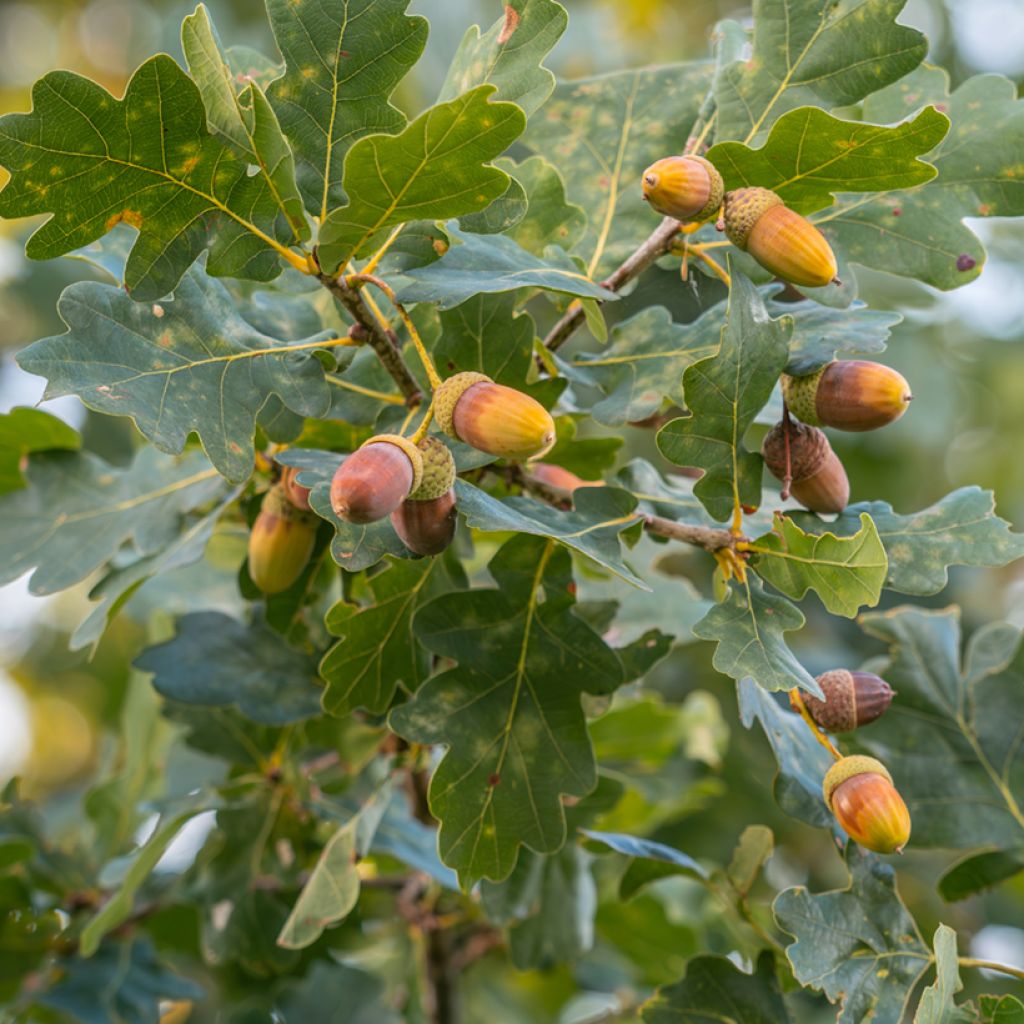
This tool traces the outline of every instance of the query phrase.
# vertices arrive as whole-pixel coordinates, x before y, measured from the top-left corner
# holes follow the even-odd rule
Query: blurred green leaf
[[[937,882],[938,893],[947,901],[954,902],[993,887],[1024,871],[1024,846],[1015,850],[1004,851],[996,849],[970,853],[947,869]]]
[[[26,483],[21,467],[23,458],[30,453],[51,450],[78,450],[81,446],[81,439],[77,431],[56,417],[39,409],[21,407],[0,415],[0,495],[23,488]]]

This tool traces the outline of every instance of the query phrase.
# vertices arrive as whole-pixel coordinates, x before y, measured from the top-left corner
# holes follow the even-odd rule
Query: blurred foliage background
[[[988,244],[990,258],[981,279],[958,293],[939,294],[912,282],[858,269],[862,295],[873,307],[904,313],[884,358],[911,380],[916,399],[909,414],[885,432],[831,438],[850,472],[854,498],[883,497],[902,513],[927,506],[955,487],[973,483],[996,490],[1000,514],[1024,529],[1024,224],[992,220],[972,225]],[[15,772],[24,776],[27,795],[46,798],[54,816],[77,814],[77,799],[108,756],[130,680],[129,663],[147,635],[138,615],[119,616],[92,659],[68,652],[67,637],[86,604],[87,585],[46,600],[29,597],[23,580],[0,590],[0,781]],[[697,856],[725,860],[744,825],[760,821],[776,831],[777,852],[767,871],[771,886],[843,884],[843,872],[826,836],[783,817],[770,798],[771,757],[760,733],[749,733],[737,722],[732,684],[710,667],[710,645],[684,646],[657,670],[654,685],[673,701],[690,700],[689,757],[674,763],[666,821],[656,836]],[[162,49],[180,59],[178,25],[193,6],[186,0],[1,0],[0,5],[0,113],[30,108],[30,84],[50,68],[66,67],[94,78],[119,95],[131,70],[148,55]],[[640,64],[703,58],[716,20],[750,16],[744,5],[724,0],[567,0],[570,27],[548,63],[559,75],[573,77]],[[25,260],[21,249],[30,224],[0,224],[0,411],[38,401],[43,382],[16,369],[12,356],[22,345],[63,329],[54,307],[61,288],[89,272],[71,259],[38,265]],[[924,30],[932,44],[929,60],[948,69],[954,85],[973,73],[993,71],[1024,80],[1024,1],[1016,0],[910,0],[900,20]],[[900,865],[901,889],[928,935],[939,919],[975,934],[971,954],[1024,965],[1024,875],[991,895],[943,907],[932,886],[943,856],[911,852]],[[703,943],[695,894],[681,881],[672,899],[650,897],[601,910],[598,928],[637,929],[637,960],[650,962],[651,981],[667,981]],[[412,114],[437,91],[466,24],[489,24],[501,13],[498,0],[414,0],[409,11],[425,15],[433,24],[426,54],[395,99]],[[953,570],[950,587],[933,604],[963,603],[967,631],[1000,617],[1024,626],[1024,565],[1001,570]],[[812,617],[795,646],[813,673],[871,655],[857,626],[822,614]],[[74,398],[45,404],[84,432],[86,446],[116,463],[126,462],[134,443],[130,422],[89,414]],[[274,52],[262,5],[248,0],[212,0],[223,37]],[[514,1001],[556,1004],[572,990],[568,977],[556,972],[544,978],[517,977],[514,996],[483,983],[475,998],[477,1013]],[[628,430],[623,459],[639,453],[657,459],[650,431]],[[672,556],[701,590],[709,586],[703,561],[685,553]],[[651,286],[685,289],[673,272]],[[987,991],[999,987],[995,978],[971,982]],[[598,958],[588,969],[615,970]]]

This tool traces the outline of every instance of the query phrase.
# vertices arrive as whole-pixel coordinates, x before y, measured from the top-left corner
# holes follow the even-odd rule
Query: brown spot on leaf
[[[518,26],[520,18],[519,14],[511,5],[506,4],[504,9],[505,13],[505,20],[498,38],[498,44],[503,45],[509,40]]]
[[[901,208],[896,207],[892,211],[892,216],[896,217],[900,216],[902,212]]]
[[[977,262],[973,257],[965,253],[959,256],[956,261],[956,267],[958,271],[965,272],[974,268]]]
[[[123,222],[137,229],[141,229],[143,217],[140,212],[129,209],[125,209],[109,217],[105,225],[106,231],[110,231],[119,223]]]
[[[489,787],[496,787],[500,783],[501,779],[500,775],[497,773],[493,773],[489,775],[488,782]]]

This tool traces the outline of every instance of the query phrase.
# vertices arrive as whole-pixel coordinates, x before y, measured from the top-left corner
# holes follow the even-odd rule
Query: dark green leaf
[[[958,901],[995,886],[1015,876],[1024,870],[1024,848],[1006,851],[996,849],[970,853],[947,869],[936,884],[943,899],[951,902]]]
[[[56,417],[39,409],[21,407],[0,415],[0,495],[22,488],[26,482],[23,476],[21,466],[23,458],[30,453],[51,450],[78,450],[81,446],[81,439],[77,431]]]
[[[496,162],[498,166],[519,181],[525,192],[528,203],[526,214],[506,234],[523,248],[537,256],[543,256],[549,245],[555,245],[571,251],[586,228],[587,216],[582,208],[566,199],[565,184],[557,168],[542,156],[533,156],[519,163],[503,158]]]
[[[583,829],[583,833],[587,838],[629,858],[628,864],[620,884],[619,894],[622,899],[629,899],[646,885],[661,878],[680,875],[703,881],[708,879],[709,875],[699,863],[686,854],[662,843],[634,836]]]
[[[279,999],[284,1021],[292,1022],[315,1022],[319,1024],[400,1024],[398,1015],[388,1007],[389,995],[379,977],[364,970],[351,966],[328,961],[316,961],[299,984],[287,988]],[[270,1024],[261,1020],[257,1024]]]

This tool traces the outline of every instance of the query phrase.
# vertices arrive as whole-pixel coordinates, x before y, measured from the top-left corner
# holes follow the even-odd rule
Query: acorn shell
[[[905,413],[912,398],[909,384],[901,374],[889,367],[870,361],[849,360],[830,363],[816,373],[802,377],[782,377],[783,393],[790,410],[805,423],[828,426],[847,431],[859,432],[877,429],[895,421]]]
[[[285,591],[295,583],[307,565],[315,544],[318,526],[317,517],[297,508],[285,495],[283,488],[278,483],[264,495],[260,510],[250,532],[248,544],[248,573],[254,584],[265,594],[275,594]]]
[[[423,461],[419,449],[407,439],[393,435],[377,435],[346,458],[333,477],[331,487],[331,506],[339,517],[351,523],[364,524],[377,521],[389,515],[421,482],[423,475]]]
[[[822,233],[806,219],[782,204],[766,210],[751,229],[747,242],[747,250],[763,267],[784,280],[798,286],[809,287],[822,287],[836,281],[838,268],[834,252]]]
[[[605,486],[602,480],[593,481],[584,480],[570,470],[558,465],[542,462],[531,463],[530,472],[535,479],[551,487],[557,488],[571,492],[580,487],[588,487]]]
[[[871,757],[856,755],[836,762],[826,775],[823,788],[826,803],[847,835],[861,846],[878,853],[888,854],[901,852],[909,839],[911,831],[910,815],[905,803],[895,787],[890,774],[882,763]]]
[[[642,179],[643,197],[655,211],[682,221],[703,220],[713,216],[722,205],[724,186],[721,176],[715,167],[705,157],[691,156],[668,156],[657,161],[645,170]]]
[[[823,700],[808,694],[804,698],[805,704],[814,721],[825,730],[836,733],[848,732],[873,721],[880,717],[891,704],[893,692],[888,683],[873,673],[849,671],[845,669],[837,669],[818,675],[817,680],[825,696]]]
[[[454,491],[449,489],[443,495],[427,500],[406,500],[391,515],[391,523],[402,542],[412,553],[423,556],[432,556],[440,554],[450,545],[455,533],[457,522],[456,501]]]

